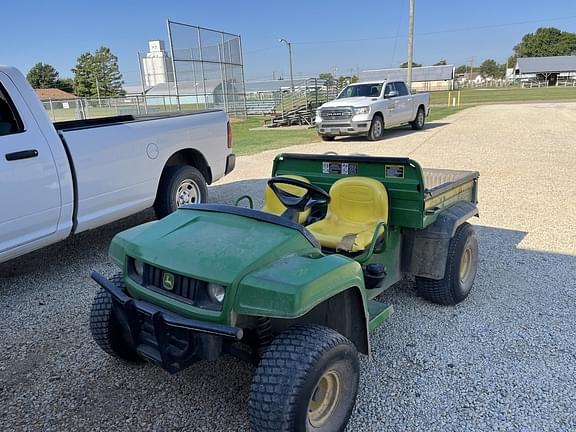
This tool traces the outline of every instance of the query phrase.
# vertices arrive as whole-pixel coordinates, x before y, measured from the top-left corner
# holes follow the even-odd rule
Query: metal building
[[[439,66],[430,66],[414,67],[412,70],[412,89],[418,91],[450,90],[454,88],[455,69],[453,65],[443,65]],[[389,69],[380,69],[361,71],[359,75],[359,81],[363,82],[385,80],[400,80],[407,81],[407,76],[408,70],[405,68],[393,68]]]
[[[576,80],[576,56],[554,56],[550,57],[534,57],[518,58],[514,70],[513,79],[525,82],[542,82],[552,86],[566,84],[573,84]]]

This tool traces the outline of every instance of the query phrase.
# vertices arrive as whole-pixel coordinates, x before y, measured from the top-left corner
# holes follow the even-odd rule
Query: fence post
[[[56,121],[54,109],[52,100],[50,98],[49,100],[50,110],[52,115],[53,121]]]

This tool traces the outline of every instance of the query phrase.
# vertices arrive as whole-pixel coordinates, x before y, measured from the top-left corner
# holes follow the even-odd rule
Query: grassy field
[[[556,87],[528,88],[509,87],[505,88],[487,88],[461,89],[461,106],[466,107],[484,103],[522,102],[539,101],[553,101],[576,100],[576,87]],[[431,93],[431,106],[447,106],[448,98],[448,91]]]
[[[232,123],[234,146],[235,153],[239,155],[246,155],[256,153],[260,151],[284,147],[292,145],[310,143],[310,142],[319,141],[315,129],[281,129],[259,130],[250,130],[263,126],[266,117],[250,117],[246,120]]]

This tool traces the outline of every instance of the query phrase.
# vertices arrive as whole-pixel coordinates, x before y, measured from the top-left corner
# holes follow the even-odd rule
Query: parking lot
[[[397,310],[388,323],[372,334],[372,358],[363,357],[360,392],[349,431],[509,431],[567,431],[576,429],[576,219],[576,103],[544,103],[540,104],[479,106],[462,111],[415,133],[408,128],[388,131],[384,140],[372,142],[347,139],[292,147],[284,151],[318,153],[329,152],[380,155],[407,155],[428,167],[477,170],[481,173],[479,195],[480,218],[473,221],[479,233],[481,261],[475,286],[468,300],[454,308],[432,305],[418,298],[410,286],[398,287],[383,295]],[[106,356],[90,339],[87,316],[97,286],[88,277],[93,269],[109,275],[117,270],[107,258],[107,247],[114,233],[153,218],[151,210],[0,265],[0,430],[163,430],[226,431],[249,430],[246,410],[253,367],[231,357],[212,363],[200,363],[173,377],[151,365],[128,366]],[[269,151],[239,158],[236,171],[210,189],[210,201],[233,204],[236,198],[249,192],[259,200],[276,151]]]

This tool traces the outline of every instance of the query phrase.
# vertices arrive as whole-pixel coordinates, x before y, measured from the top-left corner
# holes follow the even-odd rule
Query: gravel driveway
[[[372,359],[363,358],[361,388],[349,431],[567,431],[576,429],[576,104],[489,105],[468,109],[416,133],[405,129],[390,131],[380,143],[347,140],[294,147],[290,151],[408,155],[429,167],[480,170],[480,219],[475,221],[479,235],[481,259],[478,277],[469,299],[453,309],[420,301],[409,287],[384,294],[397,311],[388,323],[373,333]],[[229,357],[214,363],[200,363],[173,377],[150,365],[127,366],[104,355],[91,340],[88,329],[88,313],[96,287],[88,277],[91,269],[110,274],[116,270],[107,258],[107,246],[114,233],[153,218],[149,211],[0,265],[0,430],[92,431],[133,430],[247,431],[246,408],[252,369],[240,361]],[[239,158],[237,170],[211,189],[211,201],[232,203],[237,196],[249,192],[260,195],[275,151]]]

